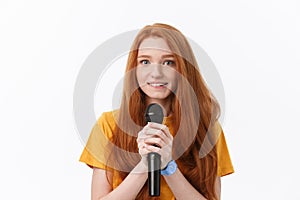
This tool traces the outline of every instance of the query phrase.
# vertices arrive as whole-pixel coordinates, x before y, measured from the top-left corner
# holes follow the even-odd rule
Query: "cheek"
[[[171,80],[172,89],[173,91],[176,90],[178,84],[178,80],[177,73],[172,73],[172,74],[169,78],[169,80]]]
[[[136,73],[136,78],[139,85],[139,87],[142,83],[143,85],[144,80],[144,76],[145,76],[143,72],[144,71],[139,68],[137,68]]]

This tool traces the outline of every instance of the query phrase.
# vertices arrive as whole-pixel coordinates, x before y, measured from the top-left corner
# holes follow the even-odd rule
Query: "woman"
[[[145,27],[139,32],[134,41],[128,59],[121,104],[119,110],[103,113],[93,128],[86,146],[81,156],[80,161],[84,162],[93,168],[92,187],[92,199],[208,199],[212,200],[220,199],[221,185],[220,177],[232,173],[233,169],[222,129],[218,121],[220,111],[218,103],[207,87],[199,71],[197,63],[189,43],[181,32],[174,27],[164,24],[153,24]],[[147,169],[147,154],[154,151],[161,155],[161,162],[162,176],[160,197],[149,197],[147,181],[148,176]],[[162,124],[154,123],[146,123],[144,115],[147,106],[152,103],[156,103],[162,106],[165,116]],[[169,170],[171,165],[173,170]]]

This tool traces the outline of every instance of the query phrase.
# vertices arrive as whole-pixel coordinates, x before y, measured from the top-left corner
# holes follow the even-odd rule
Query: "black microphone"
[[[149,195],[152,196],[160,196],[160,173],[161,161],[161,157],[158,153],[154,152],[150,152],[147,157],[148,161],[148,181]],[[164,117],[162,108],[157,104],[153,103],[148,106],[146,110],[145,115],[146,122],[151,122],[162,123]]]

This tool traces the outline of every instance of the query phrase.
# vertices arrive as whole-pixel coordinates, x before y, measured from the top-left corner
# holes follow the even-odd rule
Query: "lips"
[[[147,84],[153,87],[162,87],[167,85],[169,83],[163,82],[147,82]]]

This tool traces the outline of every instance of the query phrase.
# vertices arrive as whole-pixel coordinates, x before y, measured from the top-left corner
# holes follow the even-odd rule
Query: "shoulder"
[[[222,128],[221,123],[220,125],[219,121],[217,121],[213,124],[212,129],[212,131],[214,135],[218,137],[223,131]]]
[[[105,122],[108,123],[112,123],[116,121],[118,116],[119,110],[113,110],[111,111],[103,112],[100,117],[99,117],[97,121],[99,122],[97,123],[101,123]]]
[[[115,129],[117,123],[118,113],[119,115],[119,110],[113,110],[111,111],[103,112],[99,118],[98,117],[97,124],[104,133],[110,138],[112,137],[113,130]]]
[[[212,130],[214,138],[215,143],[217,147],[217,150],[220,152],[222,149],[225,144],[226,146],[226,141],[225,137],[221,124],[220,125],[219,121],[216,121],[212,128]]]
[[[217,120],[213,128],[214,135],[216,136],[216,144],[218,163],[218,176],[226,176],[224,175],[230,174],[234,172],[234,169],[232,164],[231,159],[228,148],[224,133],[221,125]]]

